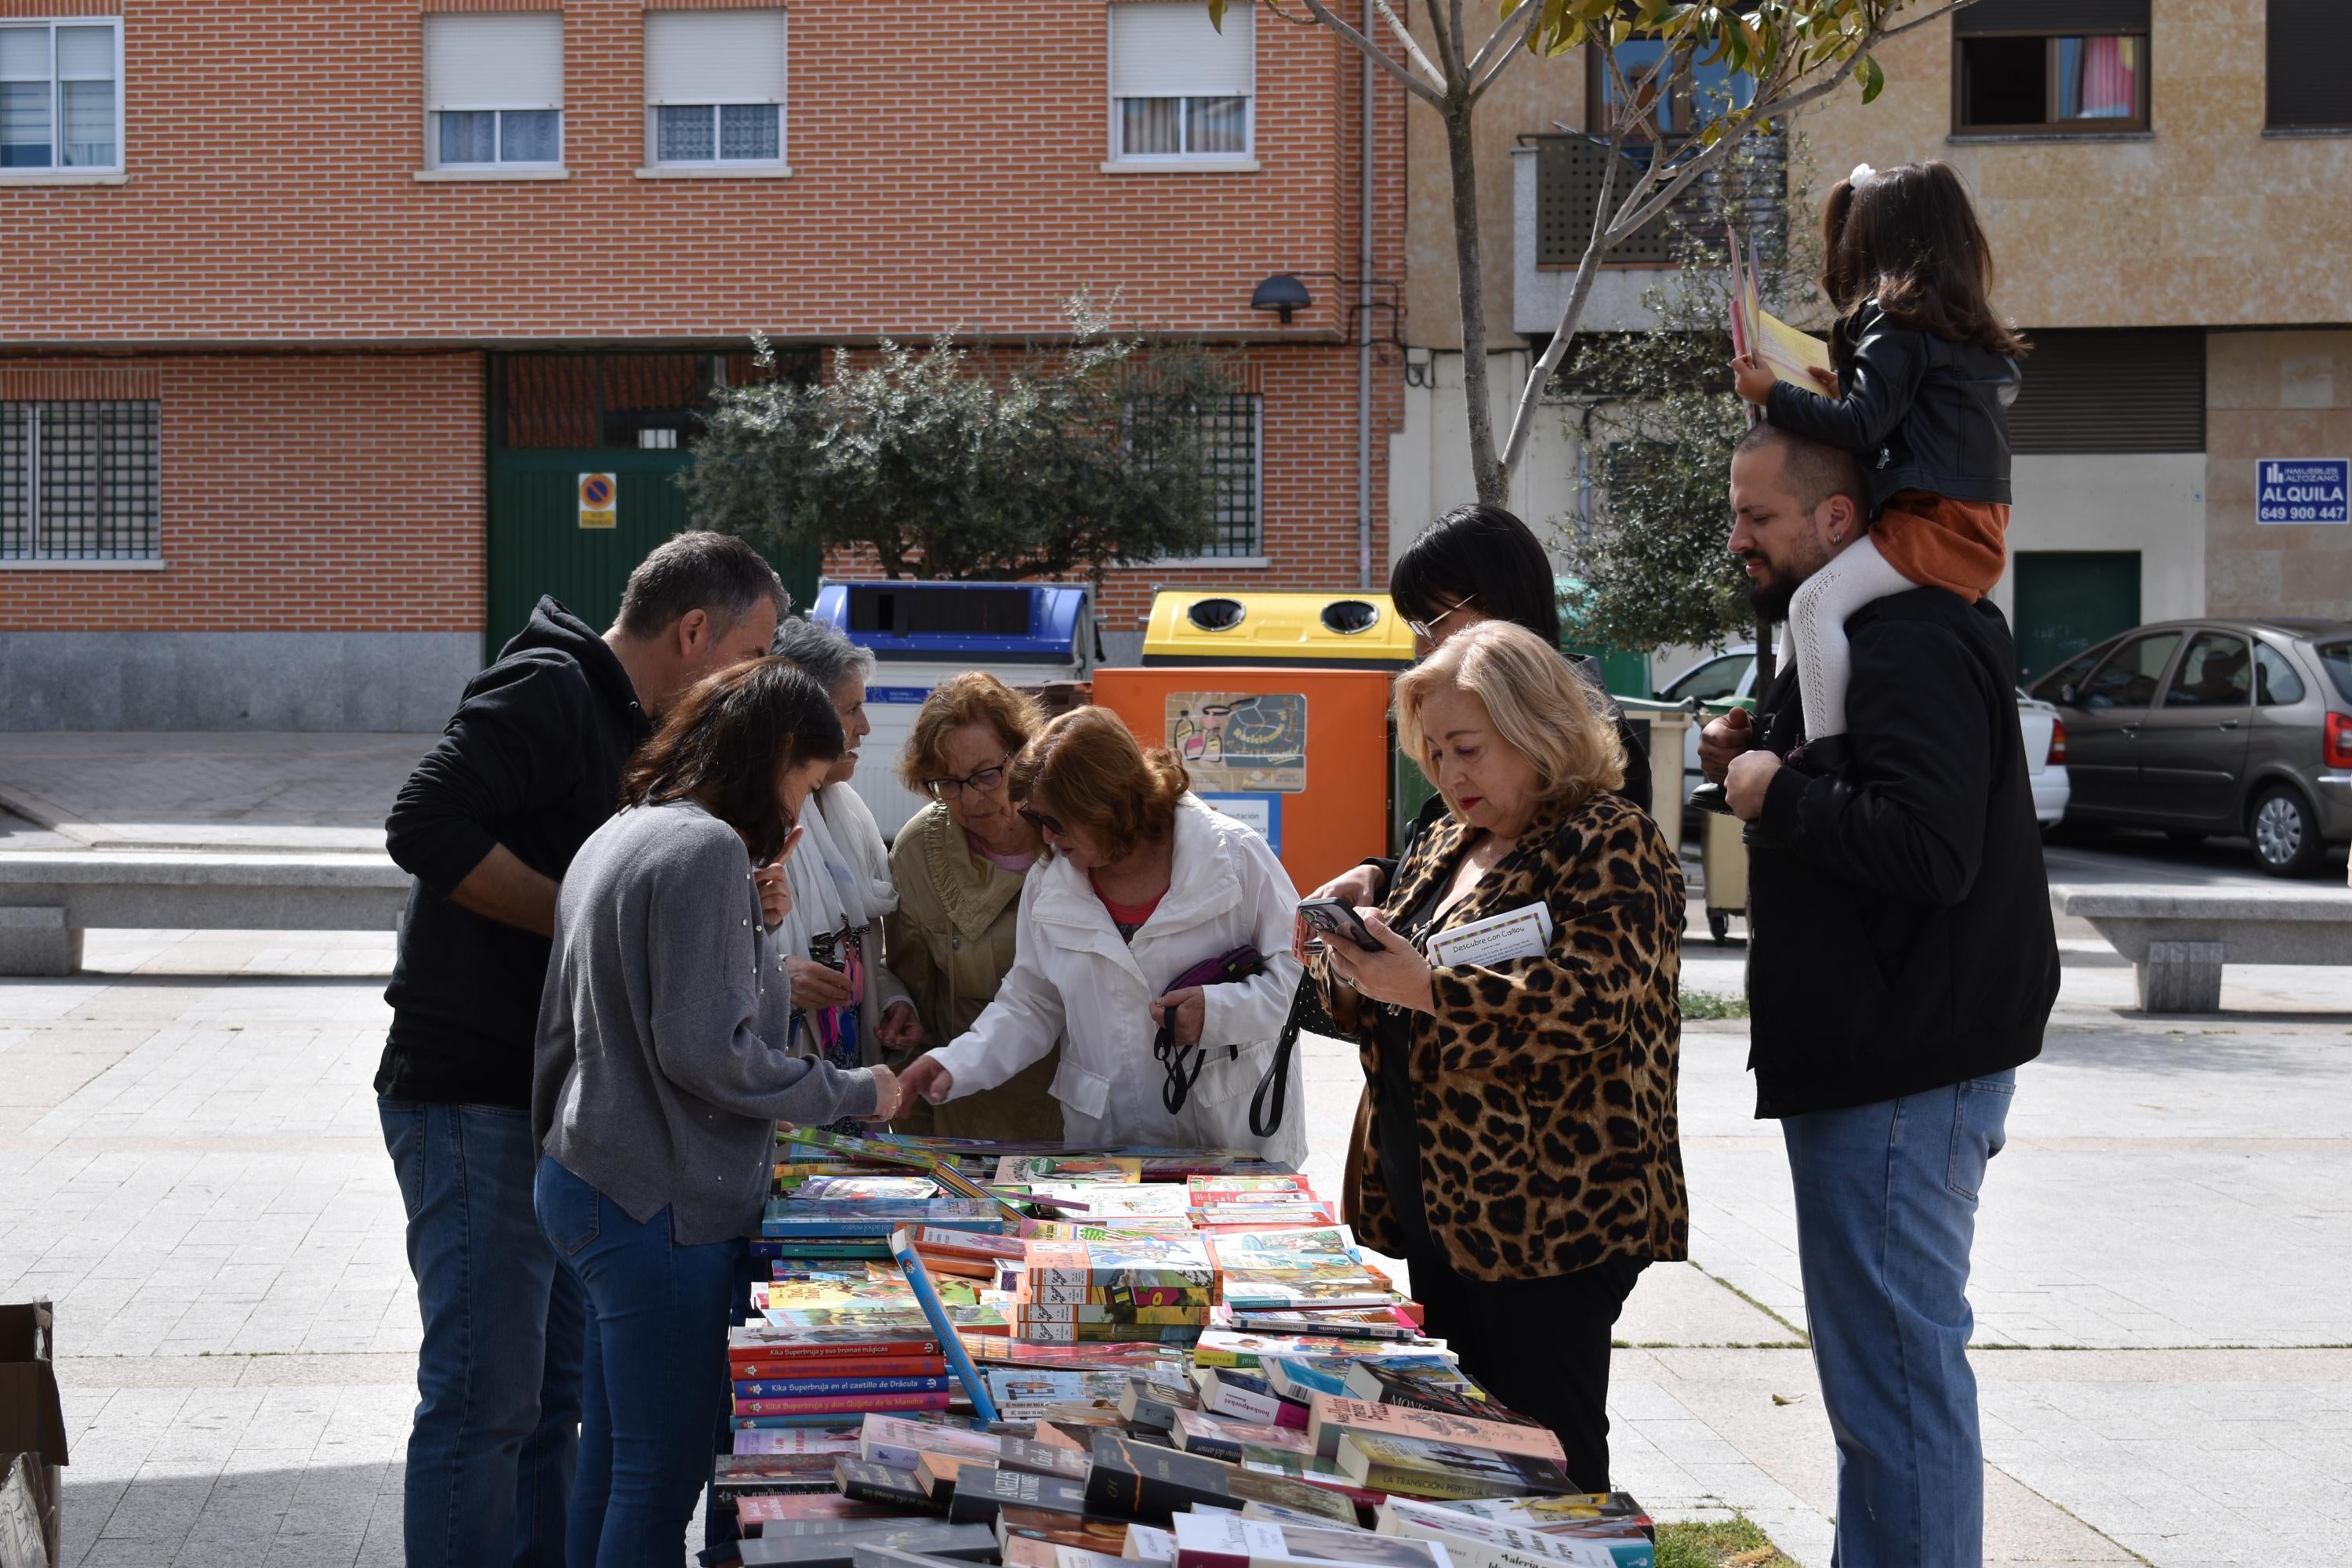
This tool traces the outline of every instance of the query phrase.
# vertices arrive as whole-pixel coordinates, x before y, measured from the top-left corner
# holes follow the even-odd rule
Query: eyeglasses
[[[1016,814],[1025,822],[1042,833],[1049,833],[1058,837],[1066,837],[1066,831],[1062,823],[1055,817],[1034,810],[1024,805],[1016,808]]]
[[[1408,627],[1416,637],[1432,641],[1436,641],[1435,627],[1457,612],[1475,602],[1479,595],[1473,594],[1445,609],[1427,622],[1412,619],[1405,621]]]
[[[942,801],[958,799],[967,788],[982,794],[992,794],[1003,784],[1007,766],[1011,759],[1009,753],[997,763],[964,777],[945,777],[922,781],[922,787],[933,799]]]

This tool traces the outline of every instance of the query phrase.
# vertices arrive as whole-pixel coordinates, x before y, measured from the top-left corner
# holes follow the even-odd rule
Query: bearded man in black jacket
[[[706,674],[767,652],[786,595],[772,568],[740,539],[691,531],[660,545],[631,574],[614,627],[601,634],[548,596],[492,666],[473,679],[442,737],[402,788],[386,825],[388,853],[415,877],[387,996],[394,1016],[374,1089],[406,1215],[406,1245],[423,1317],[416,1410],[407,1453],[404,1525],[408,1568],[460,1564],[560,1568],[578,1441],[586,1307],[536,1222],[530,1107],[534,1044],[559,884],[582,844],[615,812],[624,763],[669,702]]]
[[[1982,1559],[1982,1460],[1974,1380],[1964,1353],[1973,1321],[1966,1293],[1978,1193],[1989,1161],[2000,1149],[2018,1066],[2038,1056],[2059,975],[2046,879],[2011,683],[2014,648],[1998,609],[1936,587],[1875,600],[1846,622],[1853,663],[1846,736],[1807,754],[1797,668],[1788,667],[1760,698],[1756,722],[1738,713],[1706,726],[1700,762],[1750,826],[1748,992],[1759,1117],[1780,1119],[1791,1167],[1802,1279],[1816,1365],[1840,1456],[1836,1560],[1845,1568],[1974,1568]],[[1780,620],[1798,585],[1867,531],[1864,478],[1850,455],[1762,424],[1741,440],[1731,466],[1732,552],[1742,559],[1760,618]]]

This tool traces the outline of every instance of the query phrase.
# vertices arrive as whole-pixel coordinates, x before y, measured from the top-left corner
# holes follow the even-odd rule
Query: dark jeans
[[[633,1568],[641,1563],[682,1562],[687,1527],[710,1468],[710,1438],[727,1386],[726,1345],[731,1300],[744,1243],[740,1239],[688,1247],[672,1243],[667,1207],[643,1223],[551,1158],[541,1157],[536,1184],[538,1214],[547,1238],[583,1289],[589,1304],[580,1459],[570,1514],[568,1556],[572,1568]]]
[[[379,1100],[380,1118],[406,1215],[406,1250],[417,1288],[423,1328],[417,1374],[419,1399],[407,1451],[404,1515],[405,1558],[410,1568],[552,1568],[564,1559],[565,1512],[577,1450],[583,1319],[583,1299],[542,1237],[534,1215],[530,1180],[536,1162],[528,1112],[504,1108]]]
[[[1569,1275],[1526,1280],[1484,1281],[1459,1276],[1441,1253],[1414,1249],[1407,1256],[1412,1295],[1425,1307],[1425,1332],[1448,1340],[1462,1369],[1507,1407],[1541,1421],[1559,1436],[1570,1481],[1584,1492],[1609,1490],[1607,1398],[1612,1328],[1645,1262],[1618,1258]]]

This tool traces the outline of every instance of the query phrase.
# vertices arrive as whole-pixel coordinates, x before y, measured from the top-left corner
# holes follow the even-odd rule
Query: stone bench
[[[87,929],[305,930],[394,930],[406,899],[410,879],[381,853],[245,853],[100,851],[0,853],[0,974],[57,976],[79,972]]]
[[[2053,912],[2085,919],[2135,969],[2141,1008],[2150,1013],[2200,1013],[2218,1011],[2224,964],[2352,965],[2352,889],[2284,884],[2274,889],[2241,887],[2210,889],[2158,885],[2052,889]]]

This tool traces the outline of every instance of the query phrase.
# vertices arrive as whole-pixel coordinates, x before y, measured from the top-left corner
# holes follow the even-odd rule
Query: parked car
[[[2069,822],[2150,826],[2184,840],[2243,833],[2262,870],[2284,877],[2308,874],[2331,845],[2352,841],[2352,622],[2292,618],[2204,619],[2152,623],[2110,637],[2035,680],[2029,690],[2057,707],[2068,734]]]
[[[2065,815],[2071,792],[2067,759],[2069,732],[2054,704],[2018,692],[2021,730],[2032,783],[2037,817],[2045,828],[2057,823]],[[1755,668],[1754,644],[1741,644],[1698,661],[1659,691],[1662,700],[1709,702],[1752,696]],[[1685,800],[1702,780],[1698,763],[1698,725],[1686,731],[1684,767]]]

